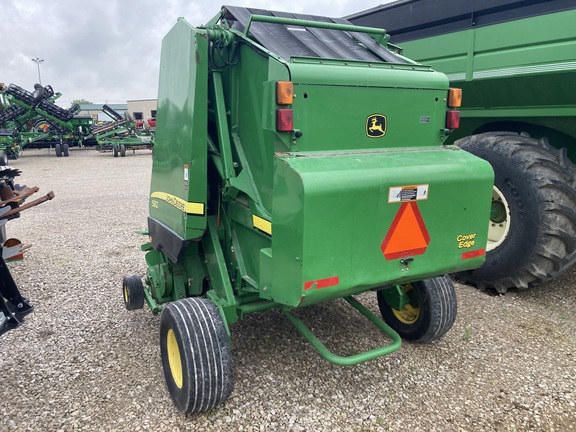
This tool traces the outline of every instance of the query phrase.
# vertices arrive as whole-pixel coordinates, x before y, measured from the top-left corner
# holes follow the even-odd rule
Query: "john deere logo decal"
[[[387,123],[386,116],[379,114],[374,114],[367,117],[366,126],[366,133],[368,137],[374,138],[378,138],[384,136],[386,132]]]

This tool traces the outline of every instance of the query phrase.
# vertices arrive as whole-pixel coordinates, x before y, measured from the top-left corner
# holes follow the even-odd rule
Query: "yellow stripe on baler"
[[[154,192],[151,194],[151,198],[155,198],[164,201],[168,204],[171,205],[185,213],[195,215],[204,215],[204,203],[188,202],[176,196],[163,192]]]
[[[272,235],[272,227],[271,222],[264,219],[255,215],[253,215],[253,226],[258,229],[266,233],[267,234]]]

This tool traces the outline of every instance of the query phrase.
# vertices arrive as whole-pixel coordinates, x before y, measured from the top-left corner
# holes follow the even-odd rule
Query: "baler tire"
[[[144,287],[141,278],[138,276],[134,275],[124,277],[123,282],[123,294],[124,304],[127,310],[131,310],[142,309],[144,304]]]
[[[118,152],[118,147],[117,145],[113,145],[113,155],[114,157],[118,157],[119,151]]]
[[[385,300],[382,291],[378,291],[377,296],[379,309],[385,322],[397,332],[403,339],[411,342],[422,343],[431,342],[438,339],[448,332],[454,324],[457,313],[457,299],[455,289],[448,275],[434,278],[403,285],[404,289],[411,299],[411,303],[407,305],[400,311],[392,308]]]
[[[168,304],[163,310],[160,319],[160,344],[163,369],[168,389],[177,408],[184,413],[197,413],[206,411],[225,401],[231,394],[233,387],[232,355],[225,325],[217,307],[212,301],[202,298],[186,298]]]
[[[61,143],[57,143],[56,145],[55,143],[55,151],[56,157],[61,157],[62,155],[62,148],[60,144]]]
[[[459,147],[489,162],[495,171],[495,194],[499,194],[508,209],[506,213],[511,217],[504,222],[509,226],[503,237],[496,242],[488,245],[485,264],[480,268],[457,273],[456,277],[463,282],[472,284],[481,290],[494,289],[499,293],[505,293],[509,288],[527,289],[551,280],[567,271],[576,253],[576,167],[570,160],[565,149],[560,150],[550,146],[546,138],[537,140],[524,133],[504,132],[490,132],[463,138],[454,143]]]
[[[64,143],[62,147],[62,152],[64,157],[69,157],[69,145],[66,143]]]
[[[125,157],[126,155],[126,146],[123,144],[121,144],[120,147],[120,155],[121,157]]]

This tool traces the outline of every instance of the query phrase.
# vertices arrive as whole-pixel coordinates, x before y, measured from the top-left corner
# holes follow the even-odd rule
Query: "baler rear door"
[[[442,147],[368,151],[363,152],[303,153],[276,156],[275,163],[272,239],[272,283],[269,291],[271,299],[290,306],[307,305],[396,283],[405,283],[479,266],[484,259],[488,227],[485,222],[489,216],[493,179],[493,171],[488,163],[456,148]]]

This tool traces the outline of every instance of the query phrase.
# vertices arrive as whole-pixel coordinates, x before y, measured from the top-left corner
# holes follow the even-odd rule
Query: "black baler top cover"
[[[406,63],[403,59],[380,45],[366,33],[350,32],[329,29],[310,27],[299,27],[274,23],[252,22],[249,31],[250,37],[270,51],[287,61],[292,57],[309,57],[379,62]],[[350,21],[340,18],[330,18],[319,16],[272,11],[259,9],[230,6],[223,6],[224,18],[232,29],[243,31],[251,14],[342,24],[351,25]]]

